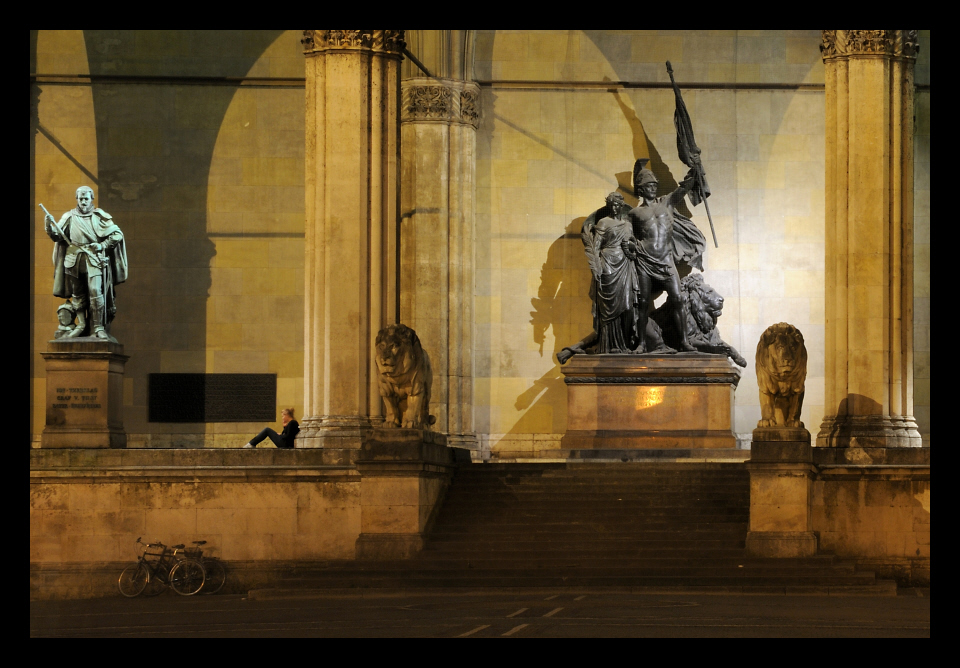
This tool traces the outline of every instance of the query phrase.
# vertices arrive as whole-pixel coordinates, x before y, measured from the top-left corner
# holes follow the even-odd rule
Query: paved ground
[[[30,603],[30,630],[33,637],[523,637],[930,637],[930,590],[902,590],[897,597],[828,597],[719,595],[541,594],[513,594],[379,595],[368,598],[329,598],[313,600],[249,600],[243,596],[181,597],[168,593],[155,598],[119,599]]]

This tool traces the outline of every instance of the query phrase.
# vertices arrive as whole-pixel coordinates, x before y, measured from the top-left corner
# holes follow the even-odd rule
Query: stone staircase
[[[749,515],[749,475],[743,463],[547,463],[543,464],[477,464],[462,466],[452,483],[422,555],[410,561],[330,563],[326,568],[301,569],[284,577],[279,588],[303,593],[318,589],[367,588],[465,591],[526,588],[574,588],[593,591],[698,591],[702,592],[896,595],[895,582],[877,580],[872,572],[855,571],[854,564],[828,555],[794,559],[760,559],[745,556],[744,547]]]

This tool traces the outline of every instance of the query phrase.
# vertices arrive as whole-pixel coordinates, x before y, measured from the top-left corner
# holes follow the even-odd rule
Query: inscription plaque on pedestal
[[[121,344],[93,337],[51,340],[42,356],[46,361],[46,422],[41,441],[41,448],[126,448],[126,436],[122,425],[123,380],[124,365],[127,359]]]

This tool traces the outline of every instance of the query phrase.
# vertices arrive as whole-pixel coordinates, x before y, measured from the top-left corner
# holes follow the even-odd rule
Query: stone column
[[[473,424],[472,401],[473,366],[472,347],[474,272],[475,153],[479,111],[479,86],[474,82],[438,77],[405,79],[402,84],[401,273],[400,321],[414,329],[431,358],[434,377],[430,412],[438,418],[434,429],[448,435],[449,446],[478,450]]]
[[[306,189],[304,415],[296,447],[359,448],[362,434],[382,421],[382,407],[377,386],[374,350],[376,332],[396,320],[396,235],[399,67],[403,30],[305,30],[303,41],[306,59],[306,132],[305,185]]]
[[[821,48],[825,65],[826,89],[826,362],[825,404],[827,409],[815,446],[860,449],[922,446],[913,411],[913,71],[918,46],[916,30],[824,30]]]

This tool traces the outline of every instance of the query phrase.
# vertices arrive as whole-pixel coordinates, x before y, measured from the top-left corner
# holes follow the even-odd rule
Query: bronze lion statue
[[[384,427],[426,429],[435,422],[435,417],[428,414],[432,382],[432,371],[428,355],[423,349],[416,333],[404,324],[394,324],[381,329],[376,338],[376,363],[379,371],[378,386],[386,408]]]
[[[682,305],[682,321],[688,342],[701,352],[720,354],[730,357],[739,366],[746,367],[747,363],[735,348],[722,340],[717,329],[717,320],[722,313],[724,299],[711,286],[704,282],[702,273],[690,273],[680,281]],[[663,341],[672,348],[679,348],[680,337],[670,311],[665,304],[652,313],[651,317],[657,324],[662,332]],[[648,350],[656,350],[658,346],[656,341],[650,341],[651,333],[648,328]]]
[[[805,427],[800,420],[807,364],[807,353],[801,332],[792,325],[785,323],[777,323],[767,328],[763,333],[758,344],[756,354],[756,370],[760,396],[761,418],[757,427]]]

